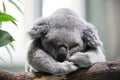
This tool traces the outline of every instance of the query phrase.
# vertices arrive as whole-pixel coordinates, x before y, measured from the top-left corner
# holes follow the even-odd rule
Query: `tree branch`
[[[20,73],[15,73],[3,70],[0,70],[0,80],[120,80],[120,60],[114,60],[116,61],[112,61],[97,63],[95,64],[89,68],[79,70],[66,75],[59,76],[47,74],[48,73],[36,73],[38,72],[34,73],[27,72],[25,73],[26,72]]]

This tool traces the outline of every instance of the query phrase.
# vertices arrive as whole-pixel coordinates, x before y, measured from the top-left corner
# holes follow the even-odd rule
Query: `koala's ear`
[[[41,38],[42,37],[47,33],[48,29],[49,26],[47,24],[43,24],[41,23],[39,24],[35,24],[29,32],[28,31],[29,36],[33,39]]]
[[[88,26],[87,24],[85,29],[83,29],[83,40],[87,46],[94,48],[96,48],[98,46],[103,46],[103,45],[100,39],[99,38],[97,31],[94,26],[88,23]]]

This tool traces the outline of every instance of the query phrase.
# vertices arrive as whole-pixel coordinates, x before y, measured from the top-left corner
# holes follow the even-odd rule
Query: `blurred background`
[[[82,18],[95,25],[99,33],[100,38],[103,42],[104,46],[104,51],[107,60],[111,60],[120,59],[120,36],[120,31],[119,33],[120,27],[120,0],[9,0],[14,2],[20,7],[20,9],[24,12],[22,13],[21,14],[20,10],[16,9],[16,7],[12,4],[8,2],[8,0],[0,0],[0,9],[1,12],[5,10],[3,10],[3,5],[1,5],[4,2],[6,5],[6,13],[8,13],[13,16],[17,19],[16,24],[17,22],[17,27],[13,24],[7,22],[3,22],[2,25],[2,29],[9,32],[13,37],[15,41],[12,42],[13,46],[14,46],[15,50],[11,49],[11,48],[8,44],[9,51],[3,46],[4,47],[0,47],[0,69],[4,69],[16,72],[20,71],[24,71],[25,67],[26,57],[27,50],[29,45],[31,41],[27,35],[27,32],[32,26],[36,19],[43,16],[43,17],[48,16],[52,13],[57,9],[62,8],[69,8],[73,10]]]

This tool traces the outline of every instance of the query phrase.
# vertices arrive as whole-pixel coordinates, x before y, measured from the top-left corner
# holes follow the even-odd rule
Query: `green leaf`
[[[9,44],[12,49],[15,50],[15,48],[13,44],[11,43]]]
[[[13,24],[17,26],[17,23],[14,21],[12,21]]]
[[[25,14],[23,12],[17,4],[12,0],[7,0],[12,4],[23,14]]]
[[[6,13],[6,9],[4,1],[3,3],[3,9],[4,13]]]
[[[0,13],[0,22],[13,21],[17,20],[12,16],[8,14],[4,13]]]
[[[4,46],[12,42],[13,41],[14,41],[13,37],[6,31],[0,30],[0,47]]]

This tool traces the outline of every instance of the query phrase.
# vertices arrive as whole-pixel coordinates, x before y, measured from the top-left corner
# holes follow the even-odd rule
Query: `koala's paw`
[[[69,69],[70,72],[73,71],[77,70],[77,67],[73,62],[65,61],[63,63],[63,67],[67,72]]]
[[[82,67],[88,67],[92,65],[92,61],[91,63],[90,58],[87,54],[84,53],[78,52],[76,53],[72,56],[69,58],[69,61],[75,62],[73,63],[77,65],[81,68]]]
[[[64,63],[60,63],[61,68],[60,73],[61,74],[67,74],[71,72],[76,71],[78,69],[76,65],[72,62],[66,61],[62,62]]]

